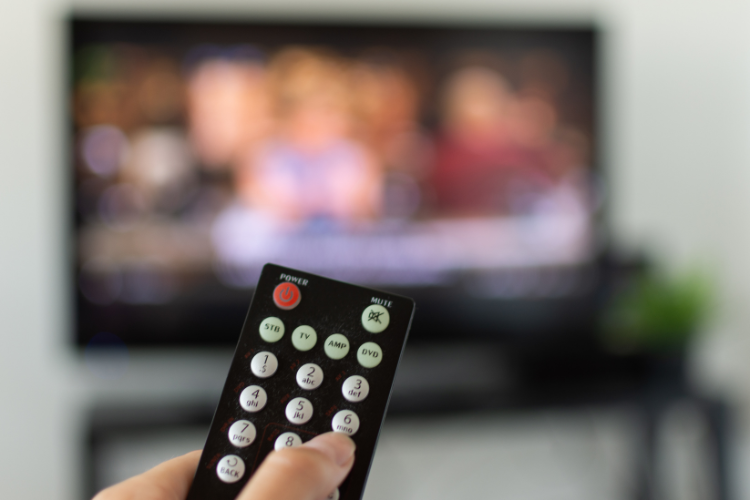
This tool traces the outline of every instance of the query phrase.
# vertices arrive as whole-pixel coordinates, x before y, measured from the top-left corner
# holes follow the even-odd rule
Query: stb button
[[[273,293],[273,300],[277,307],[284,310],[290,310],[295,308],[299,303],[301,299],[300,289],[293,283],[286,282],[277,285]]]

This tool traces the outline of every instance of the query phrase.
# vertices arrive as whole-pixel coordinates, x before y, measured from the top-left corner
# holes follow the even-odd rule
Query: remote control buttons
[[[369,384],[365,378],[357,375],[354,375],[346,379],[342,386],[342,393],[345,399],[351,402],[359,402],[365,399],[369,393]]]
[[[292,334],[292,343],[297,350],[302,351],[308,351],[314,347],[317,341],[317,335],[314,329],[307,325],[302,325],[295,329]]]
[[[350,348],[350,344],[347,338],[343,335],[339,333],[335,333],[328,337],[325,342],[324,349],[326,355],[330,358],[336,360],[344,358],[348,353]]]
[[[287,404],[285,412],[287,418],[291,423],[300,425],[306,423],[312,418],[313,412],[313,407],[310,401],[302,397],[298,397],[293,399]]]
[[[273,300],[277,307],[284,310],[290,310],[295,308],[300,303],[301,295],[299,288],[295,284],[288,282],[277,285],[273,293]]]
[[[216,469],[217,475],[222,482],[229,483],[234,483],[240,480],[243,476],[245,472],[245,463],[241,458],[235,455],[227,455],[218,462]]]
[[[252,385],[245,388],[240,395],[240,405],[245,411],[252,412],[257,412],[263,409],[267,402],[267,393],[263,388],[257,385]]]
[[[363,311],[361,320],[364,328],[371,333],[380,333],[388,327],[389,323],[389,314],[387,309],[380,305],[375,304],[369,306]]]
[[[339,490],[337,487],[333,492],[326,497],[326,500],[339,500],[340,495]]]
[[[301,445],[302,441],[300,437],[295,433],[291,432],[285,432],[278,436],[274,444],[274,449],[278,451],[285,448],[297,447]]]
[[[252,359],[251,364],[251,370],[254,375],[261,378],[268,378],[276,373],[278,366],[278,360],[274,354],[266,351],[258,352]]]
[[[332,424],[332,429],[336,432],[344,433],[350,436],[355,434],[358,431],[360,424],[357,414],[349,410],[341,410],[333,417]]]
[[[313,363],[309,363],[304,365],[297,371],[296,378],[298,385],[303,389],[310,390],[315,389],[322,384],[324,376],[322,369],[317,365]]]
[[[366,342],[360,346],[357,352],[357,359],[360,365],[366,368],[373,368],[379,365],[382,360],[382,351],[379,345],[373,342]]]
[[[268,317],[261,322],[259,329],[260,337],[267,342],[272,343],[279,341],[283,337],[285,330],[283,322],[278,317]]]
[[[238,420],[229,429],[228,434],[229,440],[234,446],[243,448],[252,444],[256,436],[256,430],[254,425],[250,421],[244,420]]]

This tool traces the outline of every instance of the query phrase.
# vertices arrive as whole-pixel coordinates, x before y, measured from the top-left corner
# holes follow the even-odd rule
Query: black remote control
[[[388,403],[395,374],[411,324],[415,303],[409,298],[358,286],[267,263],[262,272],[242,330],[229,372],[187,500],[233,500],[265,458],[272,450],[301,444],[317,435],[331,430],[348,434],[357,444],[355,463],[348,477],[329,499],[359,500],[362,496]]]

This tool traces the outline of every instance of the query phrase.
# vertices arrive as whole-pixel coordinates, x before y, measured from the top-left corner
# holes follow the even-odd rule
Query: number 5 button
[[[291,400],[287,405],[285,410],[285,414],[289,422],[300,425],[306,423],[312,418],[313,412],[313,407],[310,401],[302,397],[298,397]]]
[[[365,378],[357,375],[347,378],[342,387],[342,393],[345,399],[351,402],[358,402],[363,400],[369,395],[369,384]]]

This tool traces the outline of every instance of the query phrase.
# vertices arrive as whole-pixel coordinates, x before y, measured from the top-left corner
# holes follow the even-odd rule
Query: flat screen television
[[[67,113],[73,238],[71,289],[75,297],[74,343],[84,346],[103,334],[133,345],[229,345],[235,342],[262,264],[272,262],[356,283],[398,291],[416,297],[419,306],[413,335],[418,338],[507,337],[566,330],[560,318],[591,291],[591,268],[601,234],[597,59],[597,32],[591,27],[522,26],[490,22],[296,21],[243,18],[203,21],[74,15],[69,20]]]

